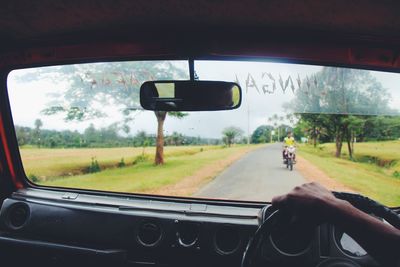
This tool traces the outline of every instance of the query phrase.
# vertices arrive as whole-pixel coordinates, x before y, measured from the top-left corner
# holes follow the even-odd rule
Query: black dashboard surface
[[[95,195],[36,189],[25,189],[17,192],[3,202],[0,215],[0,257],[17,265],[33,264],[60,266],[83,265],[110,266],[240,266],[242,255],[249,240],[270,210],[270,206],[238,205],[227,203],[205,203],[181,201],[151,200],[143,198]],[[351,266],[377,266],[368,254],[362,254],[352,239],[331,225],[325,224],[317,228],[307,231],[292,226],[282,228],[280,232],[265,239],[258,261],[263,266],[334,266],[338,260]]]

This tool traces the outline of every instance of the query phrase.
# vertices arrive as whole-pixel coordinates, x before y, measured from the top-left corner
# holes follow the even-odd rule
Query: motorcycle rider
[[[293,136],[291,131],[288,131],[287,133],[287,137],[284,138],[283,143],[284,146],[282,154],[285,162],[287,155],[287,148],[290,146],[295,146],[295,140]],[[293,157],[293,161],[296,162],[296,156],[294,153]]]

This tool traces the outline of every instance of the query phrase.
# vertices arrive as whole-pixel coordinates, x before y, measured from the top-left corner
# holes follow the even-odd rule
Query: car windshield
[[[189,69],[187,61],[123,61],[53,66],[14,70],[8,75],[8,91],[18,143],[26,177],[36,185],[155,195],[268,202],[276,195],[286,193],[295,186],[312,181],[318,182],[332,190],[360,193],[390,206],[400,206],[400,74],[347,68],[270,62],[228,61],[195,61],[195,78],[201,80],[231,81],[241,85],[243,97],[241,107],[235,110],[224,111],[178,112],[144,111],[139,102],[139,89],[142,82],[154,80],[189,80]]]

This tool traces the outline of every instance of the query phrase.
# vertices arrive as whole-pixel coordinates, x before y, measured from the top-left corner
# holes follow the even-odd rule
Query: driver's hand
[[[329,216],[332,209],[340,200],[336,198],[332,193],[325,188],[319,184],[314,182],[301,185],[296,187],[291,191],[287,194],[279,196],[274,197],[272,200],[272,206],[278,209],[289,212],[295,215],[301,215],[310,216],[320,221],[326,220]]]

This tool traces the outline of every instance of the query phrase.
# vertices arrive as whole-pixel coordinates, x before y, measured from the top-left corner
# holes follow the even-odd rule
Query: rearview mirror
[[[225,110],[237,109],[241,103],[241,89],[239,85],[233,82],[211,81],[149,81],[144,83],[143,83],[140,89],[140,102],[142,107],[147,110],[168,111],[202,111]]]

